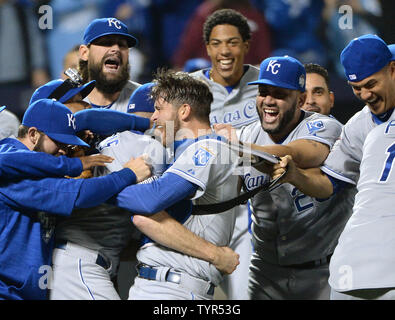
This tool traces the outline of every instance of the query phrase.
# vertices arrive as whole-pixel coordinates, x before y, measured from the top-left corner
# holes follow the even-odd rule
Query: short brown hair
[[[152,88],[151,93],[153,100],[161,98],[177,107],[178,107],[185,103],[189,104],[191,107],[193,112],[193,116],[202,121],[210,123],[209,118],[211,104],[213,101],[213,96],[207,84],[200,80],[192,77],[187,72],[177,72],[173,70],[159,69],[156,73],[153,81],[156,85]]]

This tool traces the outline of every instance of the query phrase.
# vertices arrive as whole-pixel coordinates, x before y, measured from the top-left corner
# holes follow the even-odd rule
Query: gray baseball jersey
[[[259,122],[259,117],[256,110],[256,102],[257,90],[256,86],[247,86],[248,82],[257,80],[259,75],[259,69],[250,65],[243,65],[247,69],[239,83],[234,87],[230,93],[225,87],[209,79],[206,75],[208,71],[207,69],[198,71],[190,74],[204,81],[209,87],[213,94],[214,100],[211,106],[210,120],[211,124],[222,123],[230,124],[239,130],[244,127]],[[235,228],[230,246],[234,250],[240,254],[240,264],[232,274],[225,277],[221,285],[223,290],[229,299],[248,299],[247,293],[248,273],[249,264],[252,252],[251,235],[248,230],[250,220],[246,204],[236,207],[237,214]]]
[[[3,110],[0,114],[0,140],[11,136],[17,136],[20,123],[20,122],[16,115],[15,115],[11,112],[7,110]]]
[[[377,126],[368,134],[363,145],[360,169],[360,175],[357,186],[358,192],[356,196],[352,215],[346,225],[330,262],[330,274],[329,283],[333,289],[340,292],[350,290],[395,287],[395,275],[393,269],[395,262],[395,232],[394,194],[395,182],[394,163],[395,147],[395,120],[394,113],[388,122]]]
[[[237,193],[238,176],[234,174],[238,161],[238,155],[228,149],[228,144],[214,139],[204,139],[193,143],[184,150],[176,159],[173,165],[166,171],[177,175],[195,184],[199,187],[192,199],[195,204],[207,204],[221,202],[236,197]],[[201,279],[211,282],[216,285],[221,281],[222,275],[214,266],[207,262],[172,250],[155,243],[147,243],[137,253],[138,260],[145,264],[156,267],[165,266]],[[208,215],[191,215],[183,225],[199,236],[219,246],[227,246],[231,239],[235,221],[235,213],[233,209],[223,213]]]
[[[261,259],[276,265],[284,265],[299,264],[323,258],[332,253],[337,242],[337,238],[340,234],[351,212],[353,199],[348,197],[348,191],[339,194],[327,199],[317,199],[304,195],[295,187],[285,182],[270,193],[259,192],[251,201],[253,209],[253,223],[252,227],[254,248]],[[330,149],[340,134],[342,125],[335,119],[317,113],[305,112],[304,118],[297,126],[285,139],[281,144],[286,144],[299,139],[313,140],[328,145]],[[261,127],[260,123],[241,131],[241,140],[254,143],[259,145],[274,144],[270,137]],[[245,184],[248,189],[257,187],[265,181],[268,177],[252,169],[250,173],[245,175]]]
[[[113,267],[111,271],[113,276],[116,271],[116,267],[119,262],[119,256],[122,250],[133,237],[133,233],[137,231],[130,219],[131,214],[129,212],[110,205],[104,204],[98,207],[76,210],[70,217],[59,222],[56,232],[56,239],[69,241],[91,249],[99,251],[112,262]],[[97,176],[121,169],[123,164],[132,157],[137,157],[146,153],[153,165],[153,175],[159,177],[165,169],[166,157],[166,153],[162,145],[157,141],[148,136],[127,131],[116,134],[102,141],[99,145],[99,149],[101,153],[113,157],[115,160],[106,167],[98,168],[93,175]]]
[[[326,160],[321,168],[325,173],[338,179],[355,185],[359,178],[359,168],[362,157],[362,147],[367,135],[376,125],[372,118],[372,115],[367,105],[362,110],[358,112],[352,117],[348,121],[344,126],[339,140],[337,140]]]
[[[251,123],[259,119],[256,109],[256,100],[257,90],[256,86],[248,86],[247,83],[258,79],[259,73],[259,69],[251,65],[246,65],[247,70],[242,77],[240,81],[229,94],[225,87],[207,78],[205,74],[206,70],[200,70],[191,74],[191,76],[195,77],[207,83],[213,95],[214,99],[211,105],[210,120],[211,124],[220,123],[224,123],[231,124],[233,127],[238,128]]]
[[[140,86],[141,86],[139,83],[128,80],[128,81],[122,90],[121,89],[120,95],[117,100],[113,102],[109,108],[110,109],[118,111],[127,113],[128,108],[128,104],[131,94]],[[90,102],[87,96],[84,100],[85,101],[89,103],[91,103]]]

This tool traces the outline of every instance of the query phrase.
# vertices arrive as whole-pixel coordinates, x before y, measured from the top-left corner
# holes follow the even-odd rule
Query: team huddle
[[[229,300],[312,300],[395,299],[395,277],[391,276],[395,222],[390,200],[395,179],[393,172],[395,125],[395,48],[375,35],[365,35],[352,40],[342,51],[340,59],[353,93],[367,105],[343,125],[329,114],[335,102],[326,69],[313,62],[304,65],[292,56],[265,57],[259,67],[243,63],[250,46],[251,31],[245,17],[233,9],[221,9],[209,16],[204,25],[204,38],[211,67],[190,73],[160,68],[149,83],[141,84],[129,80],[129,50],[139,42],[129,33],[125,24],[114,18],[94,19],[86,29],[79,51],[79,68],[66,71],[68,79],[51,81],[36,90],[32,96],[16,136],[5,133],[0,137],[0,300],[119,300],[118,271],[123,258],[133,262],[128,300],[212,300],[219,286]],[[254,156],[266,156],[270,161],[250,161]],[[241,195],[247,195],[248,201],[237,201]],[[2,116],[9,111],[1,107]],[[274,181],[270,188],[262,188]]]

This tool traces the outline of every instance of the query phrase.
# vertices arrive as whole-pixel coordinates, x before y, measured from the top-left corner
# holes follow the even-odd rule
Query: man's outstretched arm
[[[239,255],[228,247],[219,247],[204,239],[196,235],[177,221],[164,211],[162,211],[151,216],[135,215],[133,218],[133,222],[140,231],[162,245],[185,254],[191,256],[204,260],[214,265],[220,271],[225,274],[231,274],[236,268],[239,263]]]

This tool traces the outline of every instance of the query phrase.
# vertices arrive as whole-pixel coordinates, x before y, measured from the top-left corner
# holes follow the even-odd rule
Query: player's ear
[[[38,141],[40,136],[40,132],[38,131],[36,127],[31,127],[28,129],[27,136],[30,142],[34,147]]]
[[[331,104],[331,109],[334,105],[334,101],[335,99],[334,92],[330,91],[329,93],[329,97]]]
[[[182,120],[186,120],[187,118],[191,116],[192,112],[192,109],[190,105],[188,104],[183,104],[178,110],[179,114],[179,118]]]
[[[88,61],[89,49],[89,47],[85,45],[80,45],[79,52],[80,58],[84,61]]]
[[[245,53],[245,54],[248,53],[248,52],[250,48],[250,41],[248,40],[246,41],[244,41]]]

